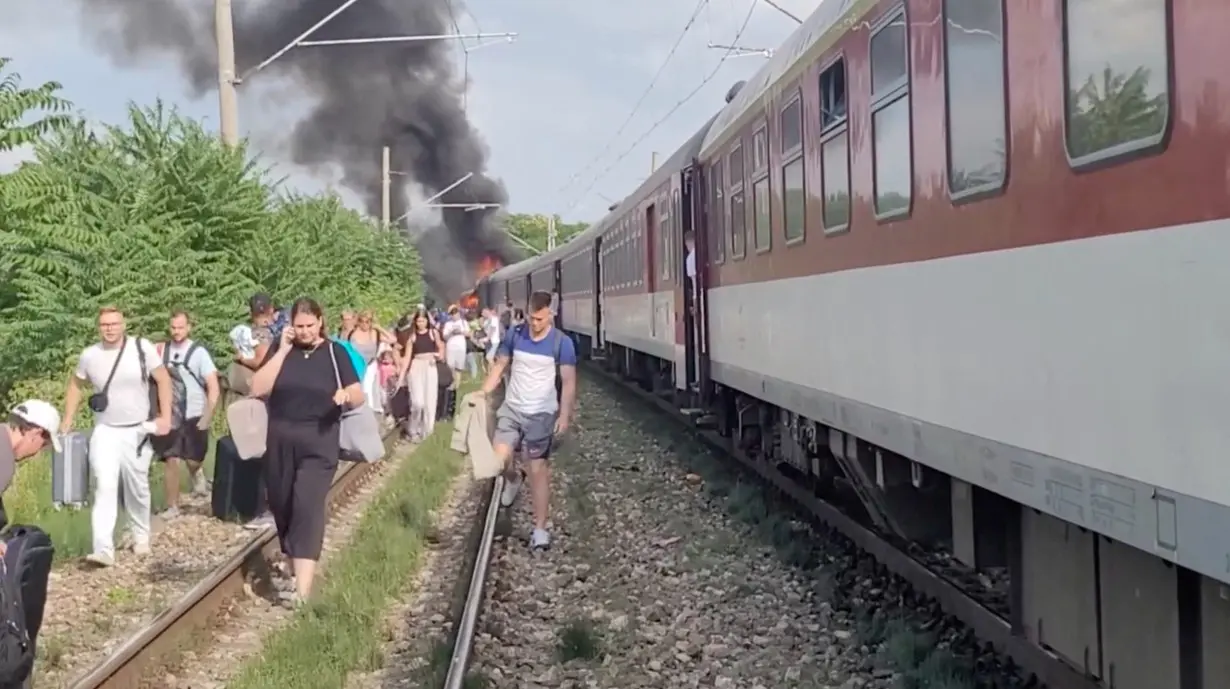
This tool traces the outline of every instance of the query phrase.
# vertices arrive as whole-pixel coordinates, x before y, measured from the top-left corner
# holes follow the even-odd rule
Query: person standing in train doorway
[[[554,318],[551,293],[539,291],[530,295],[528,319],[504,335],[482,388],[483,394],[490,394],[500,385],[505,369],[509,371],[503,404],[496,412],[496,428],[493,439],[493,449],[506,468],[505,488],[500,500],[504,507],[513,505],[527,473],[513,462],[514,453],[519,452],[528,463],[534,526],[530,539],[531,549],[542,550],[550,547],[550,536],[547,529],[549,516],[550,474],[548,463],[555,438],[568,429],[576,398],[576,353],[571,338],[552,326]]]

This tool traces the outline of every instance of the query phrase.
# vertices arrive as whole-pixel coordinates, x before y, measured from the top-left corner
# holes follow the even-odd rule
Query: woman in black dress
[[[297,605],[309,596],[322,547],[326,518],[326,499],[340,457],[340,422],[343,408],[354,408],[364,403],[361,385],[345,348],[322,337],[323,312],[314,299],[297,299],[289,313],[290,321],[276,347],[272,348],[251,382],[252,395],[267,397],[268,427],[265,473],[270,511],[273,515],[282,550],[291,563],[294,588],[288,598]]]

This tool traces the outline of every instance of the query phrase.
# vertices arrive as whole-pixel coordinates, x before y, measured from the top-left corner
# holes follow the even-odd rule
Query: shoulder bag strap
[[[143,381],[148,385],[149,372],[147,370],[146,360],[144,351],[141,345],[141,338],[136,338],[136,345],[141,373]]]
[[[337,362],[334,342],[328,339],[324,342],[329,348],[333,368],[335,375],[336,386],[339,390],[342,386],[340,378],[340,373]]]
[[[115,376],[125,351],[129,339],[126,335],[122,342],[121,348],[112,367],[107,379],[101,391],[102,394],[106,395]]]
[[[195,373],[191,367],[190,363],[194,353],[202,346],[194,341],[190,346],[181,365],[183,369],[189,373],[202,389],[206,388],[205,381]]]

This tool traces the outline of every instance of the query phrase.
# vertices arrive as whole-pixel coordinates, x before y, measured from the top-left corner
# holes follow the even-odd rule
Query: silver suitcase
[[[53,453],[52,466],[52,503],[58,509],[64,506],[79,507],[85,505],[88,499],[89,483],[89,434],[82,432],[71,432],[59,436],[62,451]]]

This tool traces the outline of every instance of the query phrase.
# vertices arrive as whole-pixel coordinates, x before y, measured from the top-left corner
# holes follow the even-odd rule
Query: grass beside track
[[[4,503],[10,524],[33,524],[47,532],[55,545],[55,560],[57,565],[89,554],[92,547],[91,504],[79,509],[56,509],[51,505],[52,488],[51,452],[47,451],[20,464],[9,489],[4,494]],[[60,379],[24,384],[16,393],[20,399],[37,398],[48,400],[62,410],[62,394],[67,374]],[[155,460],[149,469],[152,511],[156,515],[166,507],[163,479],[163,463]],[[214,458],[214,446],[217,439],[228,432],[224,410],[218,409],[210,435],[210,448],[202,469],[212,481]],[[77,430],[88,430],[92,424],[92,416],[84,404],[76,425]],[[186,495],[191,488],[186,468],[181,468],[181,494]],[[126,528],[127,517],[121,508],[116,530],[117,537]],[[92,497],[93,477],[91,477],[90,501]]]
[[[427,538],[433,527],[430,514],[441,506],[465,460],[449,447],[453,423],[437,423],[434,433],[401,465],[363,515],[359,527],[346,546],[331,558],[321,592],[286,627],[265,640],[261,655],[248,662],[236,679],[227,684],[230,689],[284,689],[294,687],[324,689],[344,687],[350,672],[372,670],[381,667],[388,605],[404,592],[407,581],[420,565],[427,548]]]

